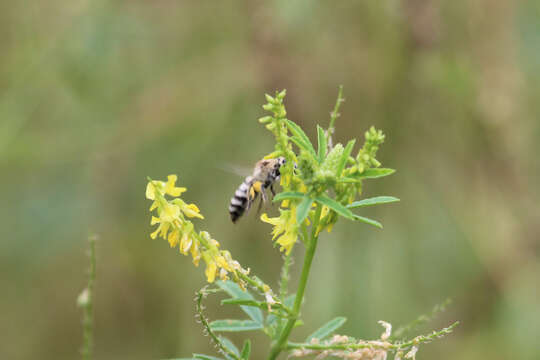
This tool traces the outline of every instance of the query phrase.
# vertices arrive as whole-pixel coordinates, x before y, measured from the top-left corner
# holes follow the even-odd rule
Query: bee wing
[[[229,163],[222,163],[218,165],[215,167],[224,172],[237,175],[243,178],[252,175],[253,171],[253,169],[249,167],[241,166]]]

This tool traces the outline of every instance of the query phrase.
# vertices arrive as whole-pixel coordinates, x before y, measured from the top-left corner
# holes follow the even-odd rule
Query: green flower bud
[[[273,118],[270,116],[265,116],[258,119],[259,122],[265,124],[263,123],[267,123],[270,122]]]

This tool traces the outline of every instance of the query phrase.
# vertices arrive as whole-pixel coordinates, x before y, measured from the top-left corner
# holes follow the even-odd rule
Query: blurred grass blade
[[[358,176],[361,178],[366,178],[371,179],[378,178],[390,175],[394,173],[395,171],[394,169],[384,168],[371,168],[366,170],[361,174]]]
[[[328,206],[329,208],[333,210],[340,215],[351,220],[355,219],[354,218],[354,214],[348,209],[336,201],[324,195],[319,196],[314,199],[321,204]]]
[[[317,339],[322,340],[333,333],[336,330],[342,326],[346,321],[346,317],[337,317],[332,320],[328,322],[313,333],[306,339],[306,343],[310,343],[312,339]]]
[[[368,198],[360,200],[361,201],[356,201],[348,205],[347,206],[348,209],[375,205],[389,203],[398,202],[401,200],[397,198],[390,196],[377,196],[379,197]]]
[[[323,129],[318,125],[317,124],[318,142],[318,159],[319,163],[323,162],[326,156],[327,148],[327,142],[326,135]]]
[[[231,281],[217,281],[217,285],[231,296],[234,298],[248,300],[254,300],[253,296],[247,291],[243,291],[237,284]],[[263,315],[261,310],[257,308],[248,306],[241,306],[242,310],[253,320],[259,324],[263,325]]]
[[[382,229],[383,227],[381,223],[375,220],[364,217],[354,214],[353,213],[354,219],[379,228]]]
[[[298,206],[296,212],[296,219],[298,224],[302,224],[303,222],[306,218],[311,208],[312,202],[313,204],[313,199],[312,199],[307,196],[305,196]]]
[[[258,330],[263,328],[261,324],[251,320],[244,320],[228,319],[226,320],[216,320],[210,323],[210,327],[213,331],[220,332],[236,332]]]
[[[244,360],[248,360],[250,355],[251,349],[251,343],[249,339],[246,339],[244,343],[240,357]]]
[[[275,202],[284,200],[289,199],[300,199],[304,198],[305,194],[301,192],[283,192],[276,195],[273,200]]]

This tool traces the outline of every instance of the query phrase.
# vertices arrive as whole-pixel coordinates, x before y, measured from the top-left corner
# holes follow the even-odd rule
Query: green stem
[[[317,206],[310,238],[306,245],[306,252],[303,266],[298,288],[293,308],[293,316],[289,318],[278,340],[273,344],[268,360],[275,360],[286,344],[289,336],[295,324],[299,314],[307,282],[309,275],[312,262],[316,249],[318,238],[316,232],[321,214],[322,208],[318,203]]]
[[[343,93],[343,87],[341,84],[339,87],[337,100],[333,110],[330,115],[330,121],[327,133],[327,142],[330,148],[332,147],[332,136],[334,132],[334,125],[335,121],[339,116],[339,110],[341,103],[345,101],[345,100],[342,95]]]

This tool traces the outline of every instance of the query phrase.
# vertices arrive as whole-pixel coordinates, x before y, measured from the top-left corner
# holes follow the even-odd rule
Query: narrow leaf
[[[361,175],[360,173],[359,177],[364,178],[377,178],[387,176],[392,174],[396,171],[394,169],[384,168],[372,168],[365,170]]]
[[[354,219],[360,221],[377,227],[382,229],[383,227],[381,223],[375,220],[364,217],[354,214]]]
[[[326,135],[323,129],[318,125],[317,124],[318,142],[318,157],[319,163],[323,162],[326,156],[327,148],[327,142]]]
[[[293,135],[299,138],[302,143],[306,146],[306,150],[311,153],[314,157],[318,157],[317,156],[313,147],[309,139],[302,129],[295,123],[290,120],[286,119],[285,120],[285,121],[289,129]]]
[[[251,320],[241,320],[231,319],[229,320],[216,320],[210,323],[210,327],[213,331],[220,332],[234,332],[247,331],[258,330],[262,328],[261,324]]]
[[[331,334],[343,325],[346,321],[346,317],[337,317],[332,320],[328,322],[313,333],[306,339],[306,343],[310,343],[312,339],[317,339],[322,340]]]
[[[244,343],[241,354],[241,358],[244,360],[248,360],[250,355],[251,349],[251,343],[249,339],[246,339]]]
[[[274,197],[273,201],[276,202],[288,199],[300,199],[304,198],[305,194],[300,192],[283,192],[278,194]]]
[[[231,281],[218,281],[217,285],[231,296],[234,298],[246,300],[254,300],[253,296],[247,291],[243,291],[237,284]],[[242,309],[251,319],[260,324],[263,324],[263,315],[260,309],[254,307],[246,306],[241,306]]]
[[[217,357],[201,354],[193,354],[193,358],[195,359],[202,360],[224,360],[222,359]]]
[[[333,210],[340,215],[346,218],[353,220],[354,218],[354,214],[348,209],[336,201],[330,198],[325,195],[321,195],[315,198],[315,200],[321,204],[328,206],[329,208]]]
[[[348,142],[340,159],[338,165],[336,173],[337,177],[341,177],[340,176],[345,166],[351,152],[354,146],[356,139],[353,139]]]
[[[224,345],[238,356],[240,356],[240,353],[238,349],[228,338],[221,336],[219,336],[219,339]],[[231,356],[226,356],[229,357]]]
[[[301,139],[299,137],[293,136],[294,137],[290,137],[290,140],[296,144],[299,148],[304,150],[309,153],[312,153],[312,148],[311,150],[310,145],[307,144]]]
[[[388,203],[398,202],[400,201],[398,198],[390,196],[380,196],[376,197],[363,199],[359,201],[356,201],[346,206],[351,209],[354,208],[369,206]]]
[[[303,222],[306,218],[311,208],[312,202],[313,204],[313,199],[312,199],[307,196],[305,196],[298,206],[296,210],[296,216],[297,224],[302,224]]]
[[[242,305],[255,307],[259,307],[264,306],[265,303],[253,300],[239,299],[235,298],[231,298],[229,299],[225,299],[221,301],[222,306],[223,305],[227,304],[228,305]]]

